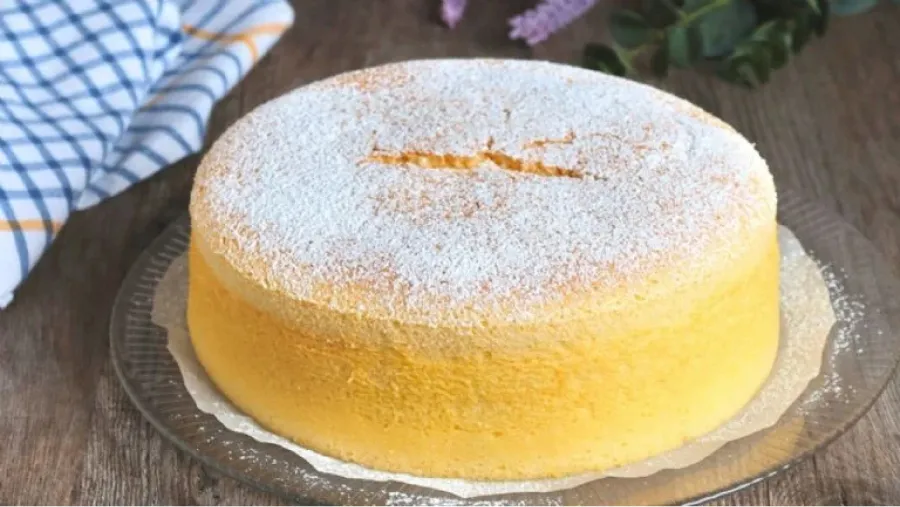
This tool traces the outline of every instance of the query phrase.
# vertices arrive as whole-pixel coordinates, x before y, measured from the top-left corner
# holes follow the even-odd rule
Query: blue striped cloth
[[[16,0],[0,3],[0,308],[9,303],[15,290],[72,212],[96,204],[201,148],[207,121],[213,105],[235,85],[293,22],[293,12],[284,0]]]

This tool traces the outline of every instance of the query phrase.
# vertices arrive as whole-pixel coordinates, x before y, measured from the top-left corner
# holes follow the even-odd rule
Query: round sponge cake
[[[191,201],[189,328],[197,356],[213,381],[236,405],[271,430],[325,454],[380,469],[430,476],[496,479],[544,478],[607,469],[672,449],[723,424],[757,393],[775,360],[779,331],[779,256],[776,240],[776,195],[769,169],[750,143],[724,123],[684,101],[645,85],[561,65],[532,61],[438,60],[398,63],[345,74],[311,84],[261,106],[231,127],[213,146],[200,165]]]

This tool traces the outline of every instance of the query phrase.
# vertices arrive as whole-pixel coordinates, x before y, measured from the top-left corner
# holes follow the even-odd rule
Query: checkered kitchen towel
[[[213,104],[237,83],[293,22],[293,12],[284,0],[14,0],[0,3],[0,309],[11,300],[12,294],[73,211],[91,206],[201,148],[206,124]]]

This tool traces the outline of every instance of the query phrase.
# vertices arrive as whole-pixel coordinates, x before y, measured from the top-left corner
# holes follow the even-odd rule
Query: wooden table
[[[0,318],[0,503],[174,504],[201,503],[273,504],[281,501],[209,471],[162,438],[132,406],[118,382],[109,359],[107,330],[111,305],[125,273],[138,254],[173,219],[185,211],[193,172],[199,159],[195,155],[117,197],[73,217]],[[718,115],[753,140],[770,163],[779,185],[794,187],[810,199],[838,212],[872,239],[890,260],[900,260],[900,7],[885,5],[866,15],[834,20],[827,38],[817,41],[761,90],[750,92],[689,72],[672,75],[660,85]],[[227,126],[253,107],[301,84],[342,71],[388,61],[421,57],[486,55],[576,61],[583,43],[605,37],[605,5],[533,51],[507,40],[505,18],[531,5],[526,1],[472,1],[469,15],[458,30],[451,32],[436,24],[436,0],[297,0],[295,26],[246,79],[215,109],[208,140],[214,140]],[[900,502],[900,380],[895,380],[871,412],[830,447],[785,473],[718,501],[722,504],[863,504]]]

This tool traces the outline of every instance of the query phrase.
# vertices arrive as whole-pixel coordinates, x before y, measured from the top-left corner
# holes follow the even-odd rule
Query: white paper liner
[[[464,498],[508,493],[545,492],[572,488],[603,477],[646,477],[661,470],[683,468],[697,463],[728,443],[774,425],[819,373],[829,332],[835,320],[827,285],[818,265],[805,251],[792,232],[783,226],[778,229],[781,254],[781,299],[782,327],[779,351],[772,373],[756,397],[730,421],[714,431],[677,449],[643,461],[600,473],[589,473],[557,479],[518,481],[480,481],[421,477],[375,470],[322,455],[265,430],[231,404],[214,386],[196,359],[186,326],[187,267],[186,254],[174,260],[158,286],[154,299],[152,322],[168,330],[168,347],[182,374],[186,388],[201,411],[211,414],[230,430],[247,435],[258,441],[278,445],[300,456],[320,472],[348,478],[378,481],[396,481],[448,492]]]

